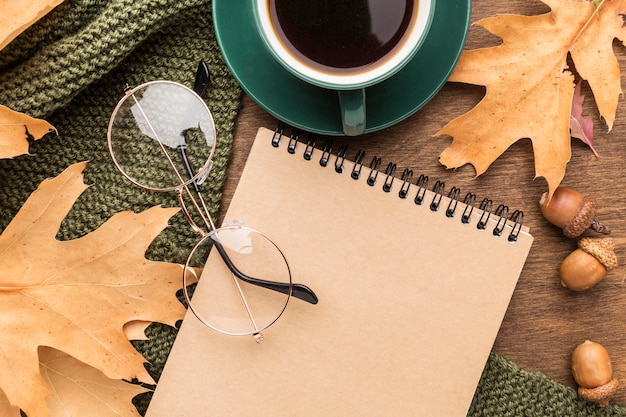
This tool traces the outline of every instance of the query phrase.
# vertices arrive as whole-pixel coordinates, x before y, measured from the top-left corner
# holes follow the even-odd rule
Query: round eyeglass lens
[[[108,136],[109,150],[116,166],[126,177],[139,186],[157,191],[169,191],[177,189],[194,181],[201,183],[208,174],[216,141],[215,125],[210,111],[202,99],[192,90],[180,84],[168,81],[153,81],[127,91],[114,110],[109,123]]]
[[[261,232],[243,226],[236,225],[222,227],[206,235],[195,247],[190,255],[186,265],[183,280],[185,296],[190,309],[202,323],[216,331],[229,335],[256,335],[272,325],[285,311],[292,289],[291,273],[284,255],[274,242]],[[191,299],[188,292],[187,287],[200,267],[204,269]]]

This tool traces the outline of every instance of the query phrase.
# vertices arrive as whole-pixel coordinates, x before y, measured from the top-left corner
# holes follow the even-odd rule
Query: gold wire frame
[[[210,111],[200,96],[184,85],[170,81],[151,81],[132,88],[127,88],[124,96],[113,110],[109,124],[107,136],[109,151],[115,165],[120,172],[135,185],[148,190],[160,192],[177,191],[179,203],[186,218],[194,230],[201,235],[201,239],[190,252],[183,270],[183,294],[190,310],[202,324],[220,333],[228,335],[253,335],[258,343],[264,339],[261,332],[276,322],[285,310],[292,295],[314,304],[317,303],[317,297],[307,286],[293,283],[288,262],[283,252],[273,240],[260,231],[239,225],[228,225],[217,229],[205,202],[195,182],[207,176],[212,164],[212,160],[215,150],[217,137],[214,122]],[[159,85],[169,88],[180,88],[181,94],[188,94],[200,103],[210,121],[209,133],[213,139],[208,159],[195,175],[188,175],[189,179],[185,180],[183,174],[179,171],[145,112],[135,94],[140,91]],[[192,302],[192,298],[188,290],[189,281],[187,275],[195,270],[190,263],[196,251],[202,244],[206,243],[208,239],[212,240],[223,260],[228,266],[251,321],[253,331],[240,333],[219,328],[206,319]],[[153,137],[158,144],[178,180],[179,184],[163,187],[148,186],[130,175],[119,162],[113,144],[116,118],[127,100],[133,100],[149,129],[147,135]],[[277,251],[284,262],[288,273],[288,283],[267,281],[250,277],[240,272],[224,254],[218,237],[220,230],[230,230],[234,228],[244,229],[257,234],[267,240]],[[284,304],[274,319],[262,326],[257,325],[240,284],[239,280],[280,292],[286,295]],[[200,215],[205,227],[200,227],[193,219],[185,201],[186,196],[196,212]],[[195,190],[191,191],[190,184]]]

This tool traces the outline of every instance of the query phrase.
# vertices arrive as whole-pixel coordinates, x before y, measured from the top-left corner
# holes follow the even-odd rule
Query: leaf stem
[[[599,14],[601,8],[605,2],[607,0],[592,0],[593,4],[595,5],[595,9],[591,16],[587,20],[583,26],[577,34],[572,43],[572,45],[576,45],[575,44],[578,39],[584,32],[590,24],[593,19]]]

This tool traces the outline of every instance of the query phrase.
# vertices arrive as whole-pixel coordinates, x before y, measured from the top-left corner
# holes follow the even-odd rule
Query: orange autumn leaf
[[[106,377],[99,371],[85,364],[58,350],[42,347],[40,351],[40,370],[46,382],[52,389],[52,393],[47,399],[47,403],[52,415],[67,417],[84,417],[88,415],[103,417],[136,417],[140,416],[132,401],[135,396],[148,391],[143,387],[120,380],[114,380]],[[11,407],[1,391],[0,393],[0,416],[5,417],[20,417],[20,410],[16,407]]]
[[[571,155],[570,120],[575,83],[573,72],[568,69],[567,60],[570,55],[579,75],[589,83],[600,114],[611,129],[614,121],[618,101],[621,94],[619,66],[612,49],[613,39],[626,40],[623,16],[626,12],[626,2],[619,0],[543,0],[552,10],[548,13],[536,16],[500,15],[484,19],[476,23],[502,39],[502,43],[496,46],[464,51],[449,81],[486,86],[486,96],[473,109],[450,122],[435,135],[451,135],[454,141],[440,154],[440,162],[448,168],[456,168],[469,163],[475,168],[477,176],[483,174],[495,160],[519,139],[530,138],[533,145],[536,177],[545,177],[551,195],[563,179]]]
[[[101,372],[87,365],[60,351],[48,348],[40,348],[40,370],[48,385],[52,388],[53,394],[48,397],[47,404],[53,416],[84,417],[88,415],[103,417],[140,417],[139,413],[131,400],[141,393],[149,392],[146,388],[120,380],[109,379]]]
[[[155,207],[138,214],[127,212],[118,213],[93,232],[73,240],[60,241],[55,238],[62,221],[78,197],[86,188],[82,173],[86,164],[80,163],[71,166],[57,177],[44,181],[30,197],[0,236],[0,313],[3,319],[0,323],[0,386],[11,406],[20,408],[30,417],[51,417],[47,404],[51,390],[41,374],[39,352],[43,345],[64,352],[103,373],[108,378],[154,383],[144,367],[145,360],[128,341],[124,328],[130,323],[154,321],[172,325],[182,318],[185,310],[176,297],[176,291],[180,288],[182,269],[180,265],[152,261],[145,259],[145,250],[167,224],[169,219],[178,209]]]
[[[28,134],[35,139],[39,139],[48,132],[55,131],[54,127],[45,121],[33,118],[0,105],[0,159],[13,157],[28,153]],[[64,0],[0,0],[0,51],[25,30],[57,6]]]
[[[63,0],[0,0],[0,51],[26,29],[57,6],[63,2]]]
[[[12,110],[4,106],[0,105],[0,158],[11,158],[28,153],[28,135],[32,136],[36,140],[49,133],[57,130],[45,120],[33,118],[27,115]]]

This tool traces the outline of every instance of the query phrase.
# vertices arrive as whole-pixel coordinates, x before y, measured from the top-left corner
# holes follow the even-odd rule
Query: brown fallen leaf
[[[51,391],[40,372],[38,351],[42,345],[57,349],[102,372],[107,378],[131,380],[154,383],[144,367],[145,360],[133,347],[123,330],[127,323],[137,321],[153,321],[172,325],[183,317],[185,310],[175,295],[181,283],[182,266],[147,260],[144,255],[147,247],[167,224],[169,219],[178,209],[155,207],[138,214],[127,212],[118,213],[93,232],[74,240],[62,241],[55,240],[60,224],[78,197],[86,188],[82,173],[86,164],[80,163],[71,166],[57,177],[44,181],[32,195],[0,236],[0,317],[0,370],[0,387],[12,405],[20,408],[30,417],[50,417],[46,401]]]
[[[63,0],[0,0],[0,51],[26,29],[57,6],[63,2]]]
[[[30,135],[36,140],[51,132],[56,132],[56,129],[45,120],[33,118],[27,115],[12,110],[7,107],[0,105],[0,158],[11,158],[28,153],[28,135]]]
[[[81,417],[89,416],[108,417],[136,417],[140,416],[132,401],[134,397],[149,390],[140,386],[119,380],[109,379],[99,371],[58,350],[47,348],[40,348],[40,370],[45,380],[53,393],[47,401],[52,416]]]
[[[594,140],[593,121],[590,116],[583,116],[583,104],[585,96],[581,94],[581,82],[578,82],[575,87],[572,106],[572,110],[570,118],[570,136],[574,138],[580,139],[583,143],[587,144],[597,158],[599,156],[594,146]]]
[[[132,403],[132,399],[139,394],[150,391],[140,386],[119,380],[108,379],[99,371],[94,369],[64,353],[54,349],[42,347],[40,351],[40,370],[48,386],[52,388],[52,394],[46,399],[51,415],[67,417],[83,417],[87,416],[110,417],[139,417],[139,413]],[[0,415],[4,417],[20,417],[20,411],[18,407],[12,407],[0,390]]]
[[[0,159],[13,157],[28,153],[28,134],[36,140],[49,132],[56,131],[53,126],[43,120],[33,118],[0,105]],[[0,51],[20,34],[50,11],[63,2],[63,0],[0,0]]]
[[[468,163],[474,166],[477,175],[481,175],[507,149],[520,138],[531,138],[535,162],[535,175],[546,178],[550,197],[563,178],[572,152],[569,125],[574,87],[574,75],[567,67],[567,59],[570,54],[577,71],[590,85],[600,113],[611,129],[613,124],[618,100],[621,94],[620,70],[612,49],[614,39],[626,40],[623,16],[626,12],[626,2],[618,0],[591,1],[587,0],[543,0],[552,10],[548,13],[536,16],[500,15],[484,19],[476,23],[502,39],[502,43],[493,47],[464,51],[449,81],[453,81],[486,86],[486,96],[473,109],[450,122],[435,135],[451,135],[454,141],[440,154],[440,162],[448,168],[456,168]]]

